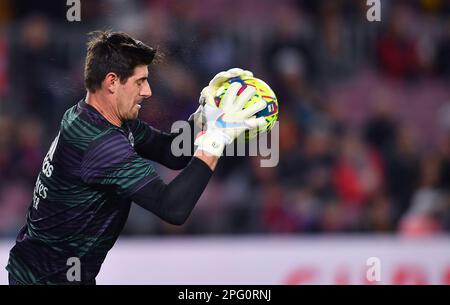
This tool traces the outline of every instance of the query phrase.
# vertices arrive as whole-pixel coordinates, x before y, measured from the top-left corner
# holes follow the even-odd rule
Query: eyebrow
[[[148,79],[148,76],[144,76],[136,80],[138,83],[138,81],[142,81]]]

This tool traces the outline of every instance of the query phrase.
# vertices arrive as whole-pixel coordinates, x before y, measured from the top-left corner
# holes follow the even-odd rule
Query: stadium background
[[[147,248],[142,253],[152,253],[151,245],[167,240],[176,253],[190,252],[189,242],[205,245],[223,242],[218,249],[227,249],[227,242],[255,243],[254,252],[267,239],[269,245],[287,239],[295,245],[305,242],[313,258],[327,242],[337,246],[336,255],[347,256],[338,250],[349,247],[358,253],[360,245],[351,242],[356,238],[376,250],[378,237],[398,248],[396,240],[405,238],[414,245],[410,253],[428,243],[437,251],[411,257],[424,261],[425,271],[435,283],[450,283],[450,254],[448,234],[450,225],[450,2],[443,0],[381,1],[381,22],[368,22],[366,0],[321,1],[305,0],[185,1],[179,0],[81,1],[81,22],[67,22],[67,1],[50,1],[0,0],[0,228],[2,265],[6,265],[7,252],[30,203],[35,179],[64,111],[84,96],[83,75],[86,35],[90,30],[105,29],[125,31],[158,48],[165,54],[162,62],[151,68],[149,80],[154,95],[141,111],[141,117],[156,127],[169,130],[172,122],[185,119],[196,109],[199,92],[216,72],[233,67],[243,67],[268,82],[277,94],[280,105],[280,162],[276,168],[261,168],[257,157],[230,157],[221,160],[217,171],[186,224],[181,227],[169,226],[135,205],[123,233],[123,249]],[[156,166],[160,175],[168,182],[178,173]],[[158,282],[150,272],[142,275],[142,282]],[[404,248],[388,256],[403,261]],[[235,282],[240,275],[230,272],[223,281]],[[302,247],[293,249],[298,261],[302,261]],[[287,281],[269,277],[261,282],[278,283]],[[217,260],[227,261],[226,250],[220,252]],[[330,278],[318,280],[318,283],[339,282]],[[283,253],[270,259],[283,260]]]

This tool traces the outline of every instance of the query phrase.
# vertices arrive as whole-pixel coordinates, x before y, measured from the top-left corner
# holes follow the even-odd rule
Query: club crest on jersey
[[[132,147],[134,147],[134,137],[132,133],[133,132],[129,132],[128,139]]]

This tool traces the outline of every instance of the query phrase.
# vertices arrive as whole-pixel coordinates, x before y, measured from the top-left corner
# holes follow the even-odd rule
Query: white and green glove
[[[204,88],[201,92],[200,100],[200,104],[207,104],[211,105],[215,104],[214,98],[217,91],[221,86],[224,82],[232,78],[239,77],[243,78],[244,77],[252,77],[253,75],[252,71],[245,70],[238,68],[233,68],[226,71],[222,71],[215,75],[211,81],[210,81],[208,86]]]
[[[200,105],[196,111],[190,116],[189,120],[193,119],[195,123],[199,128],[203,128],[203,126],[206,122],[206,119],[204,111],[204,106],[208,104],[208,105],[215,106],[215,96],[217,91],[224,82],[232,78],[237,77],[252,77],[253,73],[249,71],[238,68],[233,68],[226,71],[218,72],[209,83],[209,85],[202,89],[201,94],[199,100]]]
[[[203,112],[206,122],[206,131],[198,137],[195,142],[199,149],[219,157],[221,156],[226,145],[230,144],[240,135],[245,131],[264,126],[266,123],[264,117],[256,118],[254,115],[268,105],[263,101],[257,102],[245,109],[241,109],[247,101],[252,98],[255,93],[255,89],[249,86],[238,95],[238,92],[242,86],[240,83],[232,83],[222,99],[222,109],[218,108],[215,103],[211,104],[206,102],[203,107]]]

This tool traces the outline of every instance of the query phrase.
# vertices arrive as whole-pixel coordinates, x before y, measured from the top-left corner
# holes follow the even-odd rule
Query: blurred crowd
[[[87,32],[98,29],[125,31],[159,49],[164,55],[160,62],[150,68],[149,80],[154,95],[141,111],[141,118],[158,128],[168,131],[173,121],[184,120],[196,109],[199,92],[217,72],[234,67],[249,69],[258,77],[266,80],[277,94],[280,110],[280,153],[278,166],[262,168],[258,157],[229,157],[221,159],[217,171],[186,224],[180,227],[168,225],[134,205],[124,232],[128,234],[247,234],[272,233],[395,233],[413,235],[441,234],[450,230],[450,4],[447,0],[381,1],[381,22],[368,22],[366,0],[277,0],[216,0],[212,1],[154,0],[81,0],[81,22],[68,22],[66,1],[0,0],[0,236],[15,236],[30,204],[35,180],[45,154],[57,132],[59,121],[65,110],[84,97],[83,70]],[[168,182],[178,173],[155,164],[158,173]]]

